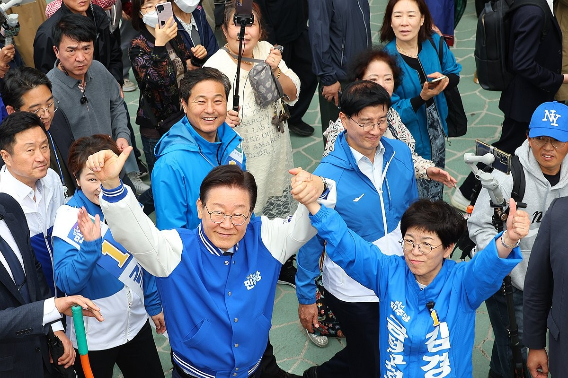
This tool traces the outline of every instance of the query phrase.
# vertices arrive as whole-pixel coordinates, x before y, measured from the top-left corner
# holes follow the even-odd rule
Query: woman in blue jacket
[[[412,134],[416,142],[415,152],[427,160],[431,160],[440,168],[445,168],[445,138],[447,134],[446,118],[449,112],[443,90],[458,85],[461,68],[445,43],[442,43],[442,58],[441,63],[438,53],[440,46],[440,36],[432,32],[432,18],[424,0],[390,0],[386,8],[380,38],[388,43],[384,49],[396,57],[403,72],[402,82],[392,95],[393,108],[398,112],[403,122]],[[420,179],[417,183],[420,198],[442,199],[443,187],[441,183]],[[433,79],[439,80],[430,84]]]
[[[528,234],[530,222],[527,212],[517,211],[515,202],[511,199],[506,231],[496,236],[485,249],[477,253],[470,262],[457,263],[449,258],[455,243],[465,230],[466,224],[461,214],[443,201],[433,201],[422,199],[411,205],[401,218],[402,243],[404,256],[384,255],[377,246],[364,240],[348,228],[340,215],[334,210],[322,207],[315,202],[305,204],[311,214],[312,225],[317,229],[318,235],[327,241],[326,251],[329,257],[356,280],[376,293],[380,300],[379,339],[381,377],[448,377],[471,378],[476,309],[499,288],[503,279],[523,258],[518,247],[520,239]]]
[[[144,271],[130,253],[113,239],[108,227],[101,225],[103,237],[94,239],[80,230],[77,221],[79,211],[85,211],[93,218],[104,218],[99,202],[100,183],[91,171],[85,168],[88,156],[102,149],[108,149],[118,152],[115,142],[107,135],[96,135],[76,140],[70,148],[69,159],[69,168],[76,179],[79,188],[67,204],[59,208],[56,216],[53,234],[55,282],[67,294],[82,294],[95,298],[105,316],[105,322],[94,322],[86,318],[85,326],[89,347],[89,356],[94,375],[98,378],[112,378],[115,362],[125,377],[164,377],[148,319],[150,314],[159,334],[165,332],[164,318],[154,276]],[[77,345],[73,322],[68,320],[67,332],[76,349]],[[81,377],[83,373],[80,360],[76,358],[75,367]]]

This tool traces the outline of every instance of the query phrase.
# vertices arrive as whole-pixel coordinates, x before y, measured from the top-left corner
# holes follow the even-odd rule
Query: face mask
[[[175,4],[184,12],[187,13],[191,13],[195,10],[199,3],[199,0],[174,0]]]
[[[157,11],[152,11],[154,12],[150,12],[143,15],[142,19],[143,23],[147,25],[152,28],[155,28],[158,23],[158,18]]]

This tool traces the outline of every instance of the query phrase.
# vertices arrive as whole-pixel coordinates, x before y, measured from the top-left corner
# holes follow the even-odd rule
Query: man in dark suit
[[[511,154],[525,141],[531,117],[538,106],[543,103],[553,101],[556,93],[562,85],[568,83],[568,74],[561,74],[562,62],[562,32],[546,0],[531,0],[531,4],[523,4],[515,3],[515,9],[510,16],[510,37],[508,51],[508,69],[513,75],[512,80],[502,93],[499,105],[504,114],[501,138],[493,146]],[[457,207],[465,209],[469,203],[476,180],[473,174],[470,174],[452,197],[452,204]]]
[[[50,151],[50,168],[57,173],[66,189],[66,194],[68,198],[73,195],[76,188],[76,181],[68,168],[68,156],[69,148],[74,141],[74,139],[69,122],[63,110],[58,109],[58,103],[52,93],[52,84],[44,73],[31,67],[21,67],[10,71],[5,75],[2,95],[8,115],[18,111],[26,111],[38,115],[42,121],[48,136]]]
[[[566,315],[566,293],[568,286],[565,278],[568,273],[568,260],[566,256],[566,244],[568,240],[566,233],[566,214],[568,210],[568,197],[560,197],[553,201],[545,215],[540,226],[538,235],[533,246],[525,280],[523,321],[524,325],[523,343],[529,348],[527,366],[533,378],[547,378],[549,371],[553,378],[565,377],[568,370],[568,342],[566,338],[568,323]],[[548,355],[545,348],[547,340],[546,333],[548,327],[549,333],[549,342]]]
[[[45,335],[52,323],[59,320],[62,313],[71,315],[70,306],[77,305],[82,306],[85,315],[93,316],[102,321],[99,309],[93,302],[81,296],[74,296],[59,298],[52,297],[41,267],[32,251],[26,218],[18,202],[7,194],[0,193],[0,375],[4,378],[51,377],[51,368],[49,352]],[[75,353],[72,347],[56,362],[61,365],[70,366],[74,363]]]

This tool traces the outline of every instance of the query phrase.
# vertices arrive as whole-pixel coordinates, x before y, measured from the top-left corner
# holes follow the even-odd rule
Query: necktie
[[[191,32],[190,34],[194,47],[201,44],[201,40],[197,29],[196,26],[192,24],[191,27]]]
[[[3,255],[7,262],[9,266],[16,285],[20,293],[26,302],[26,303],[30,303],[30,299],[26,279],[22,265],[14,252],[7,242],[0,236],[0,251]]]

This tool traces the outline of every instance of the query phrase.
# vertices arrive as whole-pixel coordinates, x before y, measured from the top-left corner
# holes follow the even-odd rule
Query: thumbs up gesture
[[[118,157],[112,150],[102,150],[88,157],[86,165],[88,169],[90,169],[101,182],[102,186],[106,189],[114,189],[120,185],[119,175],[125,163],[125,162],[133,148],[129,146],[127,146]]]
[[[511,198],[509,201],[509,215],[507,219],[507,235],[510,240],[511,245],[515,244],[517,241],[528,235],[530,224],[529,214],[521,210],[517,210],[517,206],[515,201]]]

